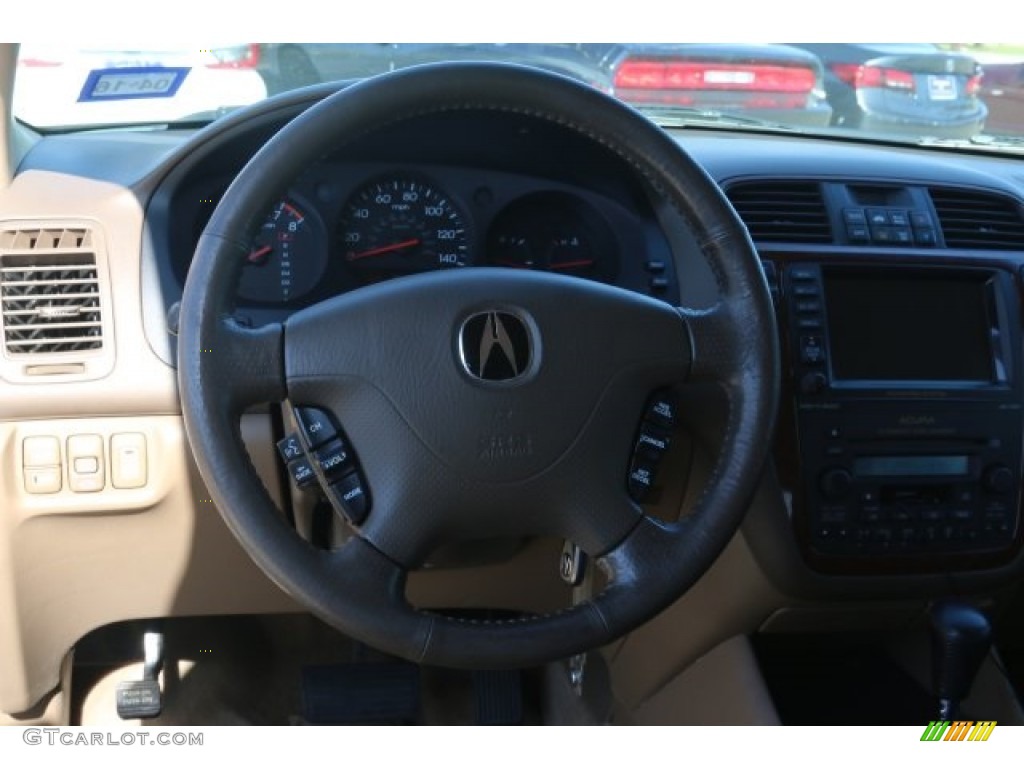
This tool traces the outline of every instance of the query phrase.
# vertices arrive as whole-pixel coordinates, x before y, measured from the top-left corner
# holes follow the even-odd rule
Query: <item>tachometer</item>
[[[351,269],[370,282],[398,275],[465,266],[468,252],[467,232],[462,215],[446,195],[427,182],[413,178],[386,178],[369,182],[358,189],[343,207],[338,231],[343,257]]]
[[[240,298],[250,301],[273,303],[285,303],[301,297],[314,289],[326,270],[326,254],[322,226],[294,202],[286,199],[277,203],[261,227],[248,253],[237,293]]]

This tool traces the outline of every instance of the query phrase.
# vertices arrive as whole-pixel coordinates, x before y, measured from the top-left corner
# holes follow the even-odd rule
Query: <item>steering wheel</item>
[[[200,238],[184,290],[179,331],[179,384],[185,426],[200,472],[230,530],[269,577],[314,613],[354,638],[412,661],[455,667],[495,667],[533,664],[594,648],[635,628],[674,601],[708,569],[740,524],[766,458],[778,400],[779,356],[772,305],[760,264],[743,225],[712,180],[667,134],[631,108],[585,85],[531,68],[476,63],[429,65],[391,73],[338,91],[293,119],[259,150],[227,190]],[[234,290],[253,235],[279,193],[308,165],[360,137],[419,116],[471,111],[519,114],[559,126],[613,153],[688,223],[716,280],[720,299],[711,309],[691,310],[591,280],[501,268],[467,268],[403,277],[336,296],[272,325],[245,329],[230,319]],[[608,583],[595,597],[556,613],[505,620],[472,620],[414,608],[403,595],[407,575],[441,543],[499,536],[557,536],[577,543],[603,571]],[[314,549],[284,522],[244,451],[238,419],[253,404],[286,401],[333,413],[356,457],[371,507],[351,538],[335,550]],[[693,512],[674,524],[649,517],[627,492],[627,476],[643,405],[653,390],[696,380],[713,382],[725,391],[728,412],[717,460]],[[491,356],[505,361],[484,371]]]

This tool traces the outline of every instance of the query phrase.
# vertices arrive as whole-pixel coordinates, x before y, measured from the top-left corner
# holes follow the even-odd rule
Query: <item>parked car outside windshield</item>
[[[253,44],[228,44],[208,47],[124,48],[77,48],[59,45],[24,44],[20,49],[14,109],[17,116],[30,125],[41,128],[185,121],[195,119],[210,120],[233,109],[261,100],[267,96],[265,81],[255,70],[260,47]]]
[[[204,123],[237,108],[289,90],[330,82],[344,83],[428,62],[486,60],[538,67],[590,85],[624,101],[666,126],[696,125],[749,130],[787,130],[914,143],[952,141],[987,149],[1019,151],[1024,133],[1024,100],[1020,96],[1024,45],[1002,45],[915,43],[770,44],[732,43],[226,43],[206,48],[107,46],[101,48],[25,45],[19,58],[14,112],[23,122],[42,131],[118,125]]]
[[[944,50],[933,44],[801,43],[800,47],[820,57],[826,70],[825,82],[835,124],[880,133],[923,135],[967,139],[983,132],[988,112],[987,104],[979,97],[984,72],[978,61],[969,54],[954,50]]]

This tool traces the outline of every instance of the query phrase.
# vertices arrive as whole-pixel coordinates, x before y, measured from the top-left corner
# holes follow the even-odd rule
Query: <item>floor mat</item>
[[[141,635],[147,628],[163,630],[167,662],[163,671],[164,713],[145,724],[170,726],[205,725],[276,725],[374,721],[373,707],[378,707],[376,721],[439,725],[471,725],[480,721],[542,724],[541,670],[525,672],[514,687],[504,677],[475,679],[472,672],[415,666],[419,689],[418,706],[414,713],[385,687],[373,687],[377,672],[395,670],[393,683],[409,686],[409,666],[352,641],[311,616],[294,616],[192,618],[168,620],[158,623],[128,622],[96,631],[77,644],[73,677],[72,724],[96,726],[121,723],[116,714],[114,693],[119,681],[141,679]],[[309,718],[302,698],[304,673],[309,694],[310,675],[320,678],[318,716]],[[517,690],[517,702],[512,702],[508,692]],[[482,684],[489,693],[482,698],[478,692]]]
[[[832,636],[761,635],[755,638],[754,648],[768,687],[783,723],[789,725],[919,725],[935,718],[935,700],[913,678],[871,642]]]

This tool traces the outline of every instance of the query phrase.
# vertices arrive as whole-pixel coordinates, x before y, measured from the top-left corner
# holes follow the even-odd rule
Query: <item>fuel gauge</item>
[[[616,272],[617,254],[616,240],[610,227],[594,208],[580,198],[561,192],[541,192],[526,196],[515,201],[502,211],[494,221],[487,238],[487,262],[494,266],[540,270],[604,281],[613,280]]]

